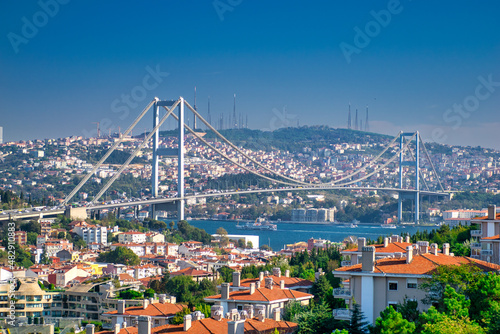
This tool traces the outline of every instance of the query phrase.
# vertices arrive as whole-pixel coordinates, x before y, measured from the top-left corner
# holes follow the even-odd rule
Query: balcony
[[[352,293],[351,293],[350,289],[340,288],[335,288],[337,289],[333,289],[333,296],[337,298],[348,298],[352,297]]]
[[[481,250],[481,255],[492,256],[493,254],[493,250]]]
[[[482,236],[482,230],[471,230],[471,236]]]
[[[341,267],[344,267],[351,266],[351,261],[341,261]]]
[[[349,309],[334,309],[333,312],[333,317],[337,320],[350,320],[352,315],[352,311]]]
[[[471,243],[471,249],[481,249],[481,243]]]

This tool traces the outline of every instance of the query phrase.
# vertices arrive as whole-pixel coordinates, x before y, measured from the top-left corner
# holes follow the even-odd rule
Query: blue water
[[[395,229],[388,229],[377,226],[368,226],[360,225],[356,228],[352,228],[333,225],[307,224],[277,223],[278,231],[240,230],[236,228],[237,222],[231,221],[190,220],[189,223],[193,226],[204,229],[210,234],[215,234],[218,227],[223,227],[229,234],[246,235],[258,235],[260,238],[260,245],[269,244],[275,251],[280,250],[287,244],[295,243],[301,241],[306,241],[311,238],[320,238],[329,240],[335,242],[340,242],[345,238],[349,236],[366,237],[364,238],[376,239],[380,236],[386,236],[395,234],[408,233],[411,235],[418,231],[437,229],[437,227],[419,226],[399,226]]]

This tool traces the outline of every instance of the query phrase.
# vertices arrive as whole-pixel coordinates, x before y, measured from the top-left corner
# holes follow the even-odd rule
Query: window
[[[417,279],[407,279],[407,288],[410,289],[416,289],[417,287]]]
[[[398,289],[398,283],[396,282],[389,282],[388,287],[389,290],[392,291],[397,291]]]
[[[390,306],[396,311],[398,311],[398,303],[396,302],[389,301],[388,304],[388,306]]]

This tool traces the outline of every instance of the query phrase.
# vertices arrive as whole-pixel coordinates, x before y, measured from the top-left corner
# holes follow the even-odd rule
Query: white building
[[[102,226],[90,225],[82,221],[73,228],[73,232],[80,236],[84,241],[88,244],[94,243],[107,244],[107,228]]]
[[[118,234],[118,239],[119,243],[145,243],[147,239],[146,234],[141,232],[132,231],[130,232],[125,232]]]

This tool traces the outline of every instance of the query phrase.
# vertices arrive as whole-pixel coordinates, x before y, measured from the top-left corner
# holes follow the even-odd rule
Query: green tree
[[[153,295],[157,292],[151,288],[149,288],[144,291],[144,298],[150,298],[155,296]]]
[[[187,308],[183,308],[181,311],[177,312],[170,322],[171,324],[176,325],[183,324],[184,320],[184,316],[189,314],[192,312]]]
[[[28,232],[27,235],[27,244],[30,245],[34,245],[36,246],[38,234],[34,232]]]
[[[120,291],[119,296],[120,299],[141,299],[144,297],[142,293],[134,290],[123,290],[125,291]]]
[[[123,247],[117,247],[112,251],[104,252],[98,255],[97,261],[102,262],[121,264],[133,266],[134,265],[139,265],[141,261],[139,257],[131,250],[127,248]]]
[[[232,275],[234,271],[234,270],[226,266],[219,268],[218,270],[220,274],[220,276],[223,282],[232,282]]]
[[[363,334],[367,333],[367,328],[368,322],[364,320],[366,318],[365,317],[362,312],[360,307],[359,304],[354,304],[351,317],[349,324],[347,328],[350,334]]]
[[[314,283],[311,291],[317,301],[327,300],[326,299],[331,288],[332,288],[330,284],[325,275],[321,275]]]
[[[416,327],[415,324],[410,322],[402,317],[401,313],[395,311],[393,307],[389,305],[385,310],[381,312],[380,317],[377,318],[372,332],[375,334],[409,334],[414,333]]]

